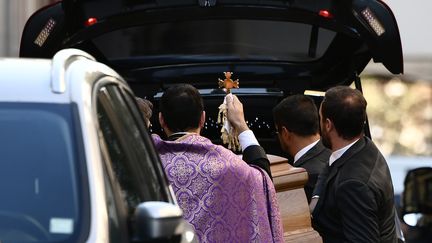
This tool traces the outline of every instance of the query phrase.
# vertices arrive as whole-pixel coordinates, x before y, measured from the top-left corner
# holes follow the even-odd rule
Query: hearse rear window
[[[261,20],[206,20],[204,21],[187,21],[172,23],[162,23],[128,28],[110,32],[93,39],[94,43],[103,54],[110,60],[127,59],[134,57],[140,57],[144,59],[169,57],[182,58],[206,59],[214,61],[220,58],[224,59],[285,61],[306,62],[316,60],[323,56],[337,33],[321,28],[314,28],[310,25],[301,23]],[[206,56],[202,56],[204,52]]]

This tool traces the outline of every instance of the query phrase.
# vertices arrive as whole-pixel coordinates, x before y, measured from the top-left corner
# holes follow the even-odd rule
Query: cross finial
[[[229,94],[233,88],[239,88],[239,79],[233,80],[232,81],[231,77],[233,73],[231,72],[224,72],[225,78],[224,80],[223,80],[219,78],[219,88],[223,88],[225,89],[227,94]]]

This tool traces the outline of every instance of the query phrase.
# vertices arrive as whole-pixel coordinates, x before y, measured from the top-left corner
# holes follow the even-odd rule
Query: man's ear
[[[204,126],[206,117],[205,112],[206,111],[202,111],[199,124],[199,128],[205,127]]]
[[[283,138],[289,138],[291,137],[291,133],[285,126],[281,126],[280,133]]]
[[[333,122],[329,119],[327,117],[324,122],[324,127],[328,133],[329,132],[332,130],[333,130],[334,126]]]

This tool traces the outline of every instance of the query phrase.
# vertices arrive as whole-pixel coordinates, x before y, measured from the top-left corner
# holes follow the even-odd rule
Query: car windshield
[[[301,23],[264,20],[205,20],[203,21],[186,21],[170,23],[163,23],[139,26],[113,31],[93,39],[93,43],[110,60],[128,59],[135,57],[152,62],[156,59],[179,58],[190,58],[216,61],[219,59],[258,60],[308,62],[316,60],[323,56],[336,34],[332,31]],[[115,42],[115,48],[112,47]]]
[[[4,243],[9,242],[77,242],[85,218],[82,214],[84,206],[82,200],[86,190],[82,190],[84,182],[80,179],[86,174],[79,164],[84,162],[84,158],[80,158],[79,146],[77,146],[76,128],[73,123],[74,117],[73,107],[69,105],[12,103],[0,103],[0,153],[1,157],[0,176],[0,241]]]

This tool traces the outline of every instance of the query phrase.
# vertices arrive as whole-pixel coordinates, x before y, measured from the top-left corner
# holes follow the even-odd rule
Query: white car
[[[129,86],[118,74],[108,67],[95,61],[93,57],[82,51],[74,49],[66,49],[57,53],[52,60],[34,59],[0,59],[0,225],[0,242],[148,242],[192,242],[195,234],[182,218],[182,212],[176,203],[161,166],[160,161]]]

